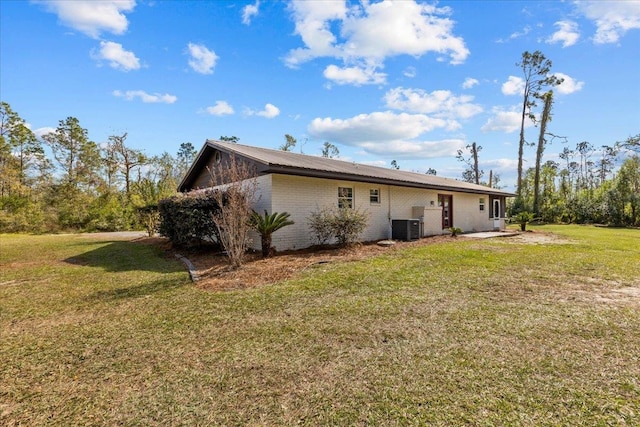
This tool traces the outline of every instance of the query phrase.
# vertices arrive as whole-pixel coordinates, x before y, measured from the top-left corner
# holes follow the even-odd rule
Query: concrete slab
[[[499,237],[507,237],[514,236],[519,234],[518,232],[502,231],[497,231],[495,232],[486,232],[466,233],[458,235],[461,237],[481,239],[485,239]]]

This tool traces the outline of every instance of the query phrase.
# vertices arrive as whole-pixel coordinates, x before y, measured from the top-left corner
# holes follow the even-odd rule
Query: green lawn
[[[561,239],[539,245],[506,238],[476,241],[462,238],[396,252],[370,260],[310,268],[297,280],[243,291],[213,293],[192,286],[183,265],[149,246],[121,241],[101,241],[82,236],[0,236],[0,425],[391,425],[586,425],[640,425],[640,230],[568,226],[531,227],[551,232]]]

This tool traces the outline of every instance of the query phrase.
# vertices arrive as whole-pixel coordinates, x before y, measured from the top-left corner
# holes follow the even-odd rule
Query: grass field
[[[533,227],[536,232],[553,232],[558,238],[545,244],[507,238],[484,240],[459,239],[398,251],[364,261],[318,266],[287,282],[234,292],[209,292],[191,285],[183,265],[150,246],[130,242],[97,240],[86,236],[0,236],[0,425],[288,425],[568,425],[640,425],[640,230],[568,226]]]

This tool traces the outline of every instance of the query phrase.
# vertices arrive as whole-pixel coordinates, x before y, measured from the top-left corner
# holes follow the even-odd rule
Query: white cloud
[[[500,158],[496,159],[490,159],[485,161],[481,161],[481,166],[486,168],[490,168],[495,171],[512,171],[517,168],[518,160],[511,158]]]
[[[432,114],[436,117],[448,118],[454,120],[460,118],[467,119],[483,111],[481,106],[472,103],[474,97],[469,95],[457,96],[446,90],[438,90],[428,93],[420,89],[406,89],[399,87],[388,91],[384,97],[387,107],[414,113]],[[461,127],[456,123],[455,128]]]
[[[216,101],[215,105],[207,107],[205,110],[208,114],[216,116],[230,115],[234,114],[234,110],[231,105],[224,101]]]
[[[458,64],[465,61],[469,53],[462,38],[453,35],[453,21],[448,18],[450,9],[406,0],[398,2],[384,1],[375,3],[366,1],[357,6],[348,7],[344,1],[335,2],[293,1],[290,6],[296,27],[295,32],[301,37],[304,47],[291,50],[285,58],[285,63],[292,68],[316,58],[327,57],[340,59],[345,62],[341,70],[350,70],[356,64],[366,64],[359,69],[371,69],[370,75],[384,76],[374,70],[383,67],[386,58],[398,55],[411,55],[416,57],[432,52],[449,59],[452,64]],[[362,84],[360,79],[351,79],[356,84]]]
[[[86,0],[77,0],[73,1],[63,0],[45,0],[43,2],[49,11],[56,14],[62,24],[77,30],[93,38],[98,38],[102,32],[107,32],[115,34],[122,34],[128,29],[128,21],[124,13],[132,12],[136,4],[135,0],[106,0],[102,1]]]
[[[255,4],[250,4],[243,7],[242,12],[242,23],[248,26],[251,22],[252,17],[257,16],[259,12],[259,10],[260,0],[256,0]]]
[[[319,140],[328,140],[339,144],[360,148],[363,153],[400,159],[432,158],[436,157],[455,156],[457,150],[465,145],[463,139],[429,140],[423,137],[426,133],[439,129],[451,128],[452,121],[444,118],[434,117],[424,114],[397,113],[390,111],[383,111],[359,115],[346,119],[322,118],[318,117],[311,121],[307,129],[310,136]]]
[[[339,85],[350,84],[357,86],[365,84],[381,84],[385,82],[386,78],[386,74],[382,73],[377,73],[374,68],[347,67],[341,68],[333,64],[328,66],[324,71],[324,77]]]
[[[219,57],[205,46],[201,44],[188,43],[188,51],[191,58],[188,61],[190,67],[195,71],[201,74],[212,74],[217,60]]]
[[[439,141],[413,141],[399,140],[387,141],[383,143],[369,142],[365,142],[359,145],[366,152],[371,154],[387,156],[392,156],[398,159],[410,159],[429,158],[448,157],[455,156],[458,149],[463,148],[465,144],[463,140],[457,139],[448,139]]]
[[[348,145],[359,146],[366,142],[380,143],[384,144],[390,141],[416,138],[424,133],[439,128],[445,128],[450,122],[440,118],[435,118],[422,114],[396,113],[389,111],[358,115],[348,119],[316,118],[308,125],[308,130],[311,135],[318,138]]]
[[[514,76],[509,76],[508,81],[502,84],[501,90],[504,95],[522,95],[525,87],[525,82],[522,78]]]
[[[348,54],[356,57],[375,58],[381,59],[389,56],[405,54],[417,56],[430,52],[450,55],[451,63],[458,64],[464,62],[469,53],[462,39],[452,35],[453,23],[448,17],[450,10],[446,8],[438,8],[432,5],[424,4],[419,4],[413,1],[392,2],[386,1],[375,3],[364,3],[362,11],[363,15],[353,14],[344,22],[342,32],[348,36],[348,41],[345,45],[344,51]]]
[[[99,61],[103,60],[108,61],[111,67],[123,71],[128,71],[140,69],[140,62],[133,52],[123,49],[122,45],[118,43],[107,41],[100,41],[100,48],[98,51],[92,50],[90,55],[92,59]]]
[[[290,4],[290,9],[292,10],[295,23],[295,33],[301,37],[305,47],[292,50],[285,59],[286,64],[291,67],[295,67],[302,63],[317,57],[340,57],[340,48],[334,46],[337,37],[331,32],[330,23],[332,21],[345,19],[347,11],[344,1],[329,2],[309,1],[295,1]]]
[[[262,111],[255,111],[251,109],[245,109],[244,114],[248,116],[252,116],[254,115],[264,117],[270,119],[279,116],[280,112],[279,108],[274,105],[270,103],[267,103]]]
[[[584,82],[580,82],[563,73],[553,73],[554,76],[565,80],[560,85],[555,88],[556,91],[561,94],[570,94],[581,90],[584,85]],[[504,95],[522,95],[525,87],[525,81],[521,77],[509,76],[508,80],[503,84],[501,90]]]
[[[417,75],[417,71],[415,67],[411,66],[409,66],[403,72],[404,77],[413,78]]]
[[[594,21],[597,27],[593,40],[597,44],[615,43],[628,31],[634,29],[640,29],[640,2],[636,1],[580,1],[576,3],[578,11],[588,19]]]
[[[555,76],[560,79],[563,79],[563,81],[560,85],[556,87],[557,92],[561,94],[570,94],[581,90],[585,83],[578,81],[567,75],[563,73],[554,73]]]
[[[531,27],[530,26],[526,26],[519,32],[515,32],[509,35],[509,36],[506,40],[504,39],[499,39],[498,38],[497,43],[504,43],[510,40],[512,40],[525,36],[530,33],[531,29]]]
[[[383,167],[387,167],[390,165],[384,160],[372,160],[370,161],[363,161],[359,162],[359,163],[372,166]],[[366,154],[364,151],[362,154]]]
[[[486,132],[495,131],[509,133],[519,131],[521,125],[522,113],[515,108],[507,111],[499,108],[494,108],[493,114],[481,128],[481,132]],[[526,119],[525,122],[525,128],[533,126],[532,120]]]
[[[132,90],[123,92],[119,90],[112,91],[114,96],[123,98],[129,101],[138,98],[145,103],[163,103],[172,104],[177,101],[177,97],[173,95],[165,94],[149,94],[144,91],[140,90]]]
[[[39,138],[49,133],[54,133],[58,129],[51,127],[43,127],[33,130],[33,133]]]
[[[463,89],[469,89],[479,84],[479,82],[477,79],[473,78],[467,77],[463,83],[462,86]]]
[[[516,32],[512,33],[509,37],[510,39],[514,39],[519,38],[526,35],[530,33],[531,29],[531,27],[529,26],[525,26],[521,32]]]
[[[563,21],[559,21],[554,24],[559,29],[549,37],[546,41],[547,43],[552,44],[562,42],[562,47],[568,47],[574,45],[578,40],[580,36],[577,23],[570,21],[567,20]]]

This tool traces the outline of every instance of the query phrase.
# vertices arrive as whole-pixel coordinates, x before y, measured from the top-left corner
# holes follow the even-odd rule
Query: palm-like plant
[[[515,223],[516,222],[520,224],[521,231],[526,231],[526,225],[534,219],[534,214],[527,211],[523,211],[514,216]]]
[[[252,227],[261,235],[261,245],[263,258],[269,257],[271,253],[272,234],[276,231],[288,225],[294,224],[294,221],[289,220],[290,214],[286,212],[280,213],[275,212],[270,215],[265,209],[263,216],[254,211],[252,215],[251,222]]]

